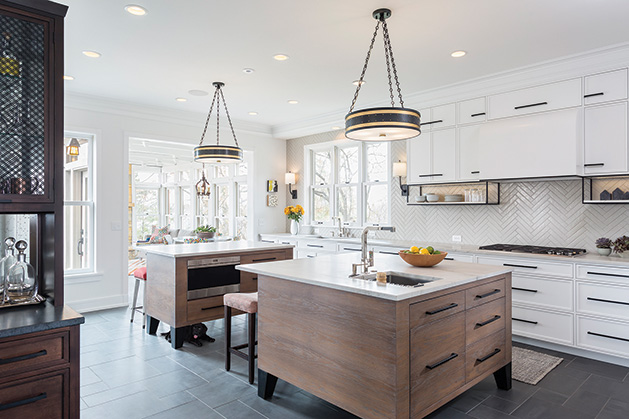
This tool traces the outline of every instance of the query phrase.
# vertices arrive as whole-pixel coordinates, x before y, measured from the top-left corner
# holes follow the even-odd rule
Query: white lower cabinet
[[[573,281],[556,279],[528,277],[520,275],[512,275],[512,301],[515,303],[539,306],[552,309],[573,310]]]
[[[514,305],[512,308],[512,324],[513,334],[517,335],[561,344],[574,345],[573,331],[574,315],[569,313],[552,312],[528,307],[522,307]]]
[[[577,284],[577,313],[582,314],[617,318],[621,320],[629,321],[629,287],[623,286],[585,282],[578,281]]]
[[[475,256],[470,254],[460,254],[456,253],[448,252],[448,255],[443,259],[446,260],[457,261],[461,262],[474,263],[475,261]]]
[[[591,318],[583,316],[577,316],[577,346],[585,349],[589,349],[623,357],[627,357],[629,353],[629,323],[625,323],[604,319]]]

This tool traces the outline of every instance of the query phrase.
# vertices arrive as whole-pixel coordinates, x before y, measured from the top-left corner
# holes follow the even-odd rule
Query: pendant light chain
[[[209,123],[209,122],[212,112],[217,96],[217,92],[216,90],[207,116],[207,117],[204,128],[199,145],[200,147],[203,143],[204,139]]]
[[[390,36],[388,31],[388,27],[386,21],[383,21],[383,33],[384,41],[388,46],[388,50],[390,55],[391,63],[392,68],[397,90],[398,95],[401,107],[404,108],[404,102],[402,96],[401,89],[399,81],[398,76],[391,45]],[[387,68],[389,72],[389,84],[391,90],[390,72],[388,68],[388,58],[387,60]]]
[[[357,100],[359,92],[363,83],[364,78],[373,47],[374,45],[378,30],[382,21],[378,20],[373,34],[367,55],[365,61],[358,83],[349,111],[350,114],[353,110]]]
[[[220,131],[220,111],[219,113],[220,107],[220,97],[218,102],[217,100],[216,106],[217,108],[217,115],[216,119],[217,127],[217,136],[216,134],[217,139],[216,144],[217,146],[220,145],[219,139]],[[221,95],[220,94],[219,92],[220,88],[217,88],[217,95]]]
[[[223,92],[224,91],[220,90],[220,95],[223,102],[228,121],[234,140],[236,146],[239,147],[239,146],[234,129],[227,106],[224,96]]]
[[[383,22],[383,37],[384,49],[386,64],[388,80],[389,90],[390,95],[391,107],[395,107],[394,97],[392,84],[390,58],[389,59],[390,52],[389,50],[390,46],[387,42],[387,33],[388,35],[387,29],[386,22]]]

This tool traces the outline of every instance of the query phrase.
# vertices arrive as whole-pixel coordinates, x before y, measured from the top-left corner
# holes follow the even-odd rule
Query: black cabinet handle
[[[517,287],[512,287],[512,290],[524,291],[527,292],[536,293],[539,291],[537,290],[530,289]]]
[[[536,269],[539,267],[535,266],[532,266],[515,264],[503,263],[503,266],[510,267],[526,268],[531,269]]]
[[[361,249],[349,248],[343,248],[343,250],[354,251],[361,251]]]
[[[41,351],[34,353],[4,359],[0,359],[0,365],[3,365],[16,362],[27,360],[35,358],[42,356],[47,355],[47,351],[45,350],[41,350]]]
[[[616,301],[612,300],[601,299],[592,297],[587,297],[587,300],[602,302],[615,304],[624,305],[629,305],[629,302]]]
[[[10,199],[0,199],[0,203],[12,203],[12,200]]]
[[[269,257],[271,258],[254,259],[253,258],[252,262],[259,262],[272,261],[278,259],[275,257]]]
[[[496,348],[493,352],[481,358],[477,358],[477,362],[482,363],[501,352],[502,351],[498,348]]]
[[[485,298],[490,296],[501,292],[501,290],[499,289],[495,289],[492,291],[484,294],[476,295],[476,298],[479,299]]]
[[[459,306],[458,305],[457,303],[452,303],[442,308],[441,308],[429,311],[426,311],[426,314],[431,315],[432,315],[448,310]]]
[[[604,92],[600,92],[596,93],[588,94],[584,95],[584,98],[586,98],[598,96],[603,96],[604,94]]]
[[[588,334],[601,337],[617,340],[628,342],[629,342],[629,339],[625,338],[618,337],[609,335],[601,334],[589,331],[586,333]]]
[[[203,311],[204,311],[216,308],[218,307],[204,307],[200,309]]]
[[[286,244],[287,245],[292,243],[289,242],[281,242],[281,244]]]
[[[539,106],[546,105],[549,103],[547,102],[540,102],[538,103],[531,104],[525,105],[517,106],[514,108],[515,110],[527,108]]]
[[[423,175],[418,175],[418,177],[428,177],[439,176],[443,176],[443,174],[425,174]]]
[[[438,123],[442,123],[444,121],[442,120],[434,120],[436,121],[431,121],[423,123],[420,123],[420,126],[426,125],[430,125]]]
[[[457,353],[451,353],[451,355],[444,359],[434,364],[425,366],[430,370],[431,370],[438,367],[455,358],[459,356],[458,355]]]
[[[307,255],[308,258],[315,258],[316,256],[311,255]]]
[[[253,278],[252,276],[252,281],[257,281],[258,280],[258,276],[254,276]]]
[[[398,255],[398,253],[394,252],[383,251],[379,251],[380,254],[396,255]]]
[[[591,272],[587,272],[587,274],[592,275],[607,276],[612,277],[629,278],[629,275],[615,274],[607,273]]]
[[[469,115],[472,117],[475,117],[482,116],[486,114],[487,113],[483,112],[481,113],[477,113]]]
[[[37,396],[9,403],[4,404],[0,404],[0,411],[6,410],[32,403],[36,402],[43,399],[47,398],[47,394],[46,393],[42,393]]]
[[[430,174],[427,174],[423,175],[418,175],[418,177],[429,177],[433,175]]]
[[[537,321],[533,321],[522,319],[516,318],[512,318],[513,321],[517,321],[521,322],[526,323],[537,325],[538,323]]]
[[[483,322],[480,322],[476,323],[476,327],[482,327],[500,319],[502,317],[499,315],[495,315],[494,317],[490,319]]]
[[[270,243],[274,243],[274,241],[272,240],[261,240],[261,242]]]
[[[591,163],[589,164],[584,164],[584,167],[598,167],[606,165],[603,163]]]
[[[472,171],[469,173],[474,174],[478,174],[481,172],[479,171]]]
[[[307,244],[307,247],[321,248],[325,247],[323,245]]]
[[[454,258],[445,257],[444,260],[454,261]]]

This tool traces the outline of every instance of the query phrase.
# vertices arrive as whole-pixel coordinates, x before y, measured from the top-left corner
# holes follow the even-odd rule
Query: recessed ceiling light
[[[132,4],[125,6],[125,10],[129,13],[136,16],[142,16],[146,14],[147,10],[141,6]]]
[[[72,76],[68,75],[64,75],[63,78],[63,80],[68,80],[70,81],[76,79]]]
[[[185,98],[181,97],[177,97],[175,100],[179,102],[185,102],[188,100]]]
[[[273,56],[274,59],[278,61],[284,61],[289,59],[289,56],[288,56],[284,54],[277,54]]]
[[[97,58],[101,57],[101,54],[95,51],[87,50],[82,51],[82,53],[86,56],[92,58]]]
[[[353,85],[358,86],[360,83],[361,85],[366,83],[366,80],[362,80],[362,82],[359,81],[361,80],[354,80],[352,83]]]
[[[342,128],[338,126],[334,126],[330,128],[333,130],[338,130]]]
[[[195,96],[207,96],[209,93],[206,91],[193,89],[188,91],[189,94]]]
[[[461,51],[455,51],[451,53],[451,56],[455,58],[459,58],[464,56],[466,55],[466,51],[465,51],[459,50]]]
[[[252,112],[254,111],[247,113],[252,116],[254,116],[258,115],[258,112]]]
[[[255,70],[251,68],[244,68],[242,71],[246,74],[251,74],[255,72]]]
[[[288,100],[288,103],[291,104],[297,104],[300,103],[296,100]]]

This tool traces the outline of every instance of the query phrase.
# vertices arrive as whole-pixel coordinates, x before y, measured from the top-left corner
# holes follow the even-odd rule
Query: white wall
[[[148,138],[194,144],[198,144],[206,115],[181,112],[118,102],[107,99],[67,94],[65,102],[65,130],[95,134],[95,154],[94,158],[95,180],[95,239],[96,270],[94,274],[66,277],[65,288],[65,299],[67,304],[80,311],[88,311],[126,305],[128,300],[127,281],[127,266],[128,250],[127,237],[128,215],[128,137]],[[278,188],[279,206],[273,209],[266,206],[266,180],[275,179],[282,184],[286,166],[286,152],[285,141],[272,138],[266,127],[234,121],[237,137],[242,148],[254,152],[253,166],[254,176],[253,188],[254,224],[254,234],[285,231],[285,218],[282,211],[285,203],[285,188]],[[231,141],[231,134],[227,130],[220,135],[226,141]]]

